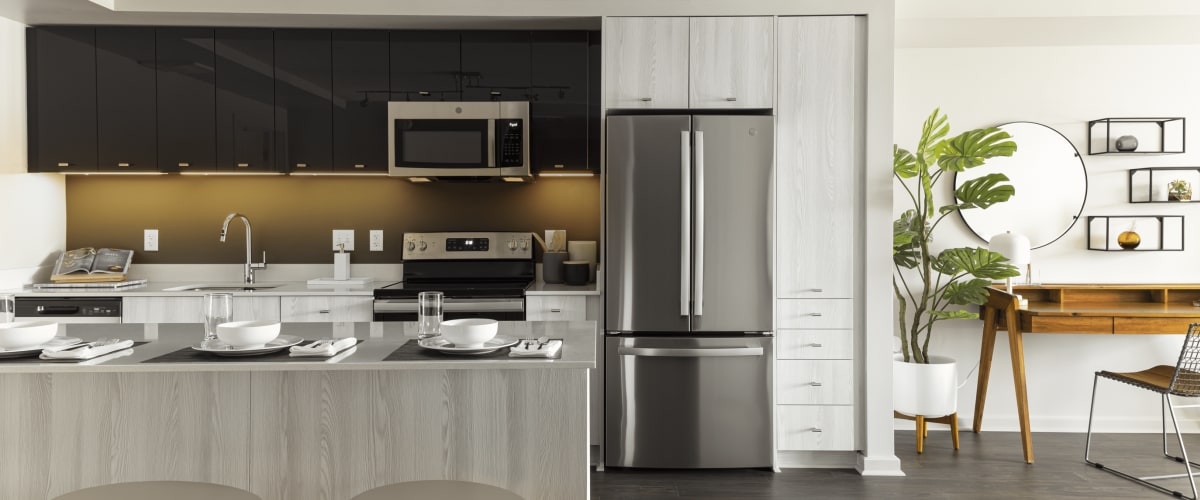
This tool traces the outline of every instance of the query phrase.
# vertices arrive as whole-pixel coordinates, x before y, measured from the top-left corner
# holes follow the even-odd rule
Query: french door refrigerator
[[[607,155],[605,213],[605,466],[617,467],[687,468],[773,467],[771,375],[772,345],[771,217],[773,170],[773,117],[768,115],[610,115],[607,119]]]

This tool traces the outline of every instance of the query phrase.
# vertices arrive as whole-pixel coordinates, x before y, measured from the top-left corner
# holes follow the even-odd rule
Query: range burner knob
[[[517,245],[515,241],[509,241],[508,244],[508,248],[515,251],[517,247]]]
[[[414,242],[410,241],[407,244],[407,248],[409,251],[413,251],[414,250],[416,246]]]
[[[520,249],[522,250],[526,250],[528,247],[528,241],[521,241],[520,244]]]
[[[425,251],[426,250],[428,245],[427,244],[427,243],[423,241],[419,243],[419,248],[421,251]]]

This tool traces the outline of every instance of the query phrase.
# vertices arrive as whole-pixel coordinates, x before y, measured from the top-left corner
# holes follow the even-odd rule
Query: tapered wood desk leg
[[[984,327],[981,345],[980,361],[972,429],[976,433],[980,433],[984,409],[997,331],[996,322],[996,309],[990,306],[985,306],[983,314]]]
[[[1007,310],[1006,315],[1014,380],[1014,384],[1017,402],[1018,416],[1020,423],[1022,443],[1024,458],[1027,463],[1034,463],[1030,427],[1023,349],[1022,335],[1015,310]]]
[[[915,416],[916,428],[916,443],[917,453],[919,454],[923,453],[923,448],[925,436],[925,417],[918,415]]]

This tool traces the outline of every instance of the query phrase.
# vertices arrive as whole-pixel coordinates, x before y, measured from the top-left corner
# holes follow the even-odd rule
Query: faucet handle
[[[251,269],[263,269],[267,267],[266,251],[264,249],[262,261],[259,263],[250,263]]]

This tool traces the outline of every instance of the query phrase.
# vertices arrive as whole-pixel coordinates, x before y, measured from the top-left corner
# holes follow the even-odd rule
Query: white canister
[[[595,281],[597,260],[597,241],[572,241],[567,244],[568,254],[569,261],[584,261],[588,263],[589,267],[589,283]]]

